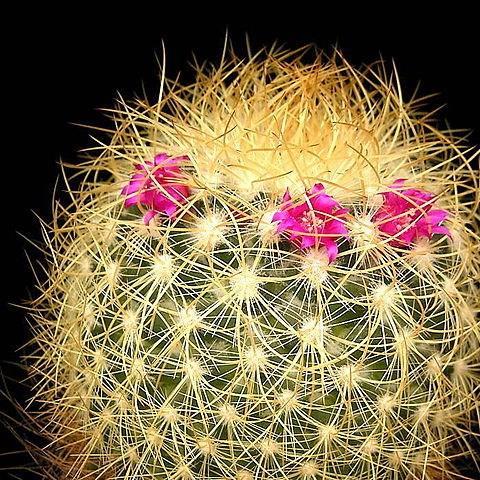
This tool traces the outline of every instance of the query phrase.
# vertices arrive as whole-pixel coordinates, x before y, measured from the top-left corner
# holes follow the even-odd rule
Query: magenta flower
[[[159,213],[163,213],[171,218],[175,216],[180,205],[185,203],[191,192],[189,187],[184,183],[186,179],[179,165],[182,161],[189,160],[184,156],[171,158],[165,153],[160,153],[155,156],[153,162],[147,162],[144,164],[139,164],[135,166],[136,172],[131,177],[129,184],[122,189],[121,193],[127,196],[124,203],[126,208],[136,205],[138,206],[142,205],[148,209],[142,219],[147,226],[153,218]]]
[[[342,218],[348,211],[330,196],[326,194],[323,185],[319,183],[313,186],[307,194],[307,200],[301,204],[293,205],[288,188],[285,192],[280,210],[273,215],[272,221],[278,221],[277,233],[287,232],[290,240],[302,249],[321,246],[325,248],[330,263],[334,261],[338,254],[338,247],[336,242],[339,238],[349,234]]]
[[[382,193],[383,199],[383,204],[373,218],[379,230],[392,238],[388,241],[394,246],[401,247],[409,247],[417,240],[421,238],[430,238],[435,234],[451,235],[448,228],[441,225],[448,215],[447,210],[434,209],[434,194],[423,190],[407,188],[403,188],[406,180],[398,179],[389,187],[391,191]]]

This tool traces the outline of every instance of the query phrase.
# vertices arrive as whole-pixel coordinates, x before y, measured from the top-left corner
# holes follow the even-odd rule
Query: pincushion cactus
[[[421,99],[404,100],[395,75],[388,77],[383,64],[356,70],[338,55],[304,64],[298,52],[274,51],[240,60],[233,55],[218,67],[198,68],[195,82],[187,86],[164,80],[159,102],[121,102],[111,111],[115,124],[109,143],[100,142],[87,161],[75,167],[70,207],[55,206],[52,224],[44,224],[48,269],[37,299],[29,305],[35,328],[35,352],[28,356],[39,413],[31,416],[49,441],[42,450],[44,473],[55,478],[182,479],[423,479],[454,478],[456,456],[473,454],[469,437],[478,421],[480,364],[478,220],[478,172],[473,164],[475,153],[451,132],[436,129]]]

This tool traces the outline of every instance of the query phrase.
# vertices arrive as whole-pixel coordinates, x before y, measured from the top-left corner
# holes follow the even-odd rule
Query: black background
[[[79,128],[71,123],[101,125],[105,121],[97,108],[111,106],[118,90],[127,98],[143,90],[155,94],[158,81],[155,53],[161,54],[161,40],[165,42],[167,53],[167,74],[173,77],[180,70],[185,81],[191,79],[188,64],[194,52],[199,59],[219,59],[227,27],[233,44],[243,48],[246,32],[255,50],[276,40],[288,47],[296,47],[310,42],[327,51],[337,44],[353,64],[369,63],[383,56],[386,60],[395,59],[406,92],[412,92],[419,81],[421,94],[440,93],[432,102],[433,107],[448,103],[438,116],[447,119],[450,127],[472,129],[471,144],[480,145],[480,85],[478,74],[479,46],[477,14],[460,2],[454,2],[448,9],[437,4],[421,10],[417,4],[390,2],[354,10],[345,2],[319,3],[315,9],[307,2],[248,5],[240,2],[220,4],[216,7],[191,6],[178,2],[169,8],[159,2],[153,7],[144,2],[135,2],[125,7],[113,4],[108,11],[84,4],[55,7],[18,5],[3,17],[3,30],[8,33],[2,43],[2,77],[7,83],[2,92],[1,196],[2,280],[0,310],[0,354],[4,375],[18,377],[18,373],[8,362],[19,358],[15,349],[29,337],[22,312],[8,304],[19,302],[30,295],[32,280],[24,250],[36,254],[16,232],[21,232],[30,239],[39,239],[39,229],[32,210],[48,219],[52,193],[59,172],[58,159],[74,161],[78,149],[92,145],[88,129]],[[13,436],[4,428],[0,433],[0,450],[7,451],[18,448]],[[24,462],[21,456],[0,457],[9,465]],[[20,395],[22,390],[10,384],[13,393]]]

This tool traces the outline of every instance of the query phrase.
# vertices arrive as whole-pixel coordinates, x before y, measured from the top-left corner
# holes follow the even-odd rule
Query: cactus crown
[[[198,68],[196,82],[187,86],[164,80],[159,102],[120,103],[111,112],[116,124],[109,144],[100,144],[73,176],[82,180],[69,209],[55,208],[53,225],[45,226],[49,263],[48,278],[30,309],[36,321],[36,353],[26,359],[34,365],[35,397],[44,407],[38,421],[49,434],[53,453],[48,460],[68,478],[154,478],[158,479],[363,478],[438,478],[439,470],[453,471],[452,459],[477,418],[480,344],[478,285],[478,186],[470,152],[452,132],[437,130],[422,108],[422,99],[403,100],[397,76],[387,76],[383,63],[357,71],[338,55],[303,64],[299,52],[272,51],[241,60],[233,55],[218,67]]]

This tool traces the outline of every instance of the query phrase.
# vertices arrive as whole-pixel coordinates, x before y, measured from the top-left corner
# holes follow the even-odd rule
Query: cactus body
[[[452,134],[434,129],[418,100],[404,101],[394,82],[373,67],[359,72],[339,58],[304,64],[293,54],[279,52],[241,62],[236,59],[206,73],[199,70],[196,83],[186,88],[166,82],[163,98],[156,104],[121,104],[113,113],[117,125],[110,142],[79,167],[83,179],[70,209],[55,211],[53,228],[45,231],[50,253],[49,276],[31,310],[36,320],[35,397],[44,407],[38,421],[51,437],[50,467],[65,478],[239,479],[437,479],[454,471],[453,458],[470,450],[466,436],[478,420],[479,343],[478,248],[477,180],[469,153]],[[411,232],[419,218],[400,215],[402,225],[392,238],[378,219],[389,193],[406,198],[408,191],[391,188],[396,179],[405,179],[409,188],[432,193],[422,211],[449,212],[445,223],[429,224],[430,234],[402,243],[402,232]],[[322,202],[338,201],[338,235],[318,233],[318,213],[309,218],[310,189],[322,182]],[[296,240],[291,228],[278,228],[285,201],[287,189],[293,208],[307,204],[298,221],[313,227]],[[130,202],[133,171],[145,177],[158,196]],[[168,178],[154,174],[154,157],[165,152],[164,158],[179,158]],[[310,234],[317,238],[312,246],[304,247]],[[334,214],[324,213],[324,226]],[[330,258],[327,245],[337,250]]]

